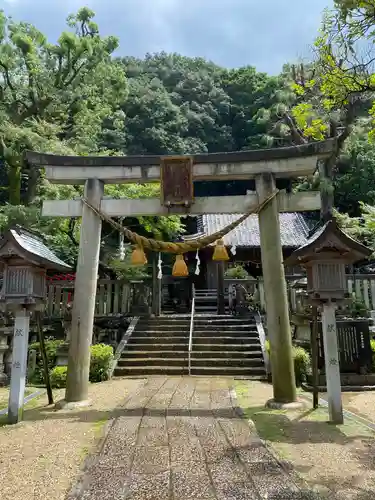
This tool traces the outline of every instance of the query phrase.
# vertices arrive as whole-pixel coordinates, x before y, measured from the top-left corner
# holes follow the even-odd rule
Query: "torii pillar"
[[[267,324],[268,335],[270,342],[270,352],[272,371],[272,379],[275,403],[292,403],[296,401],[296,390],[294,366],[292,355],[292,340],[290,326],[287,290],[284,269],[277,198],[274,198],[259,212],[259,228],[260,232],[262,265],[266,302]],[[262,174],[256,178],[256,188],[260,203],[266,200],[276,189],[275,177],[271,174]]]
[[[76,274],[69,350],[66,393],[64,403],[84,402],[88,400],[88,385],[90,365],[90,347],[92,342],[97,284],[102,223],[100,218],[88,207],[83,203],[79,251]],[[88,179],[85,184],[85,197],[95,208],[100,209],[101,200],[104,192],[104,183],[97,179]]]

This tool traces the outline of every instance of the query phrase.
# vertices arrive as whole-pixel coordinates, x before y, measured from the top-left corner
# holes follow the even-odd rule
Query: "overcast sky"
[[[283,64],[301,57],[308,57],[310,47],[317,33],[324,8],[332,5],[333,0],[85,0],[0,0],[0,8],[17,20],[24,20],[33,23],[54,42],[64,28],[66,16],[85,4],[95,11],[102,34],[114,34],[120,38],[120,55],[144,56],[145,53],[162,51],[176,52],[189,56],[202,56],[224,66],[235,67],[246,65],[253,65],[259,70],[275,74],[281,70]]]

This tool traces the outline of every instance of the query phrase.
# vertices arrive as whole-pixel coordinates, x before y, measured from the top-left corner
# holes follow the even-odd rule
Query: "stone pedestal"
[[[57,349],[56,354],[56,366],[67,366],[68,364],[69,347],[69,343],[67,342],[63,344]]]

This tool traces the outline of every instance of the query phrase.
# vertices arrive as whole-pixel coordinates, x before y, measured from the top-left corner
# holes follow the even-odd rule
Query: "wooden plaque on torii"
[[[160,182],[161,180],[161,204],[169,207],[179,205],[190,206],[193,202],[194,197],[193,184],[193,158],[188,156],[161,157]]]

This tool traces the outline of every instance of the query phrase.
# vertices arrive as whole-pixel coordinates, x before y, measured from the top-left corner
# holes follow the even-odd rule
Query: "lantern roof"
[[[40,237],[29,231],[19,226],[16,226],[8,230],[0,241],[0,260],[4,261],[12,257],[17,256],[23,259],[28,263],[46,268],[46,269],[53,270],[64,271],[71,270],[70,266],[58,258],[44,243]]]
[[[297,265],[311,261],[332,259],[335,260],[339,259],[348,264],[368,258],[372,254],[372,250],[351,237],[339,227],[335,218],[333,218],[315,230],[305,243],[293,252],[284,262],[285,266]]]

